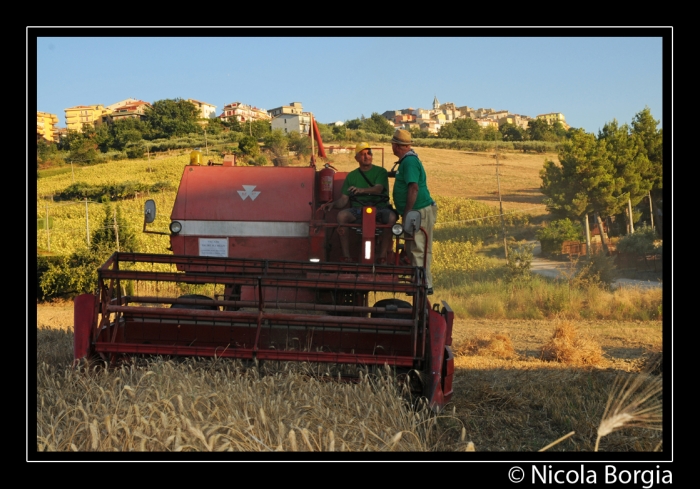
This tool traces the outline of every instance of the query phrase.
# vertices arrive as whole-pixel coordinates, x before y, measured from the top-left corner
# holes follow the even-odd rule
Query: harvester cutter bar
[[[280,309],[298,309],[308,311],[341,312],[346,313],[388,313],[402,315],[411,316],[413,311],[411,308],[406,308],[388,309],[385,307],[373,307],[340,305],[297,302],[286,302],[266,301],[266,305],[271,308]],[[196,299],[155,297],[151,296],[123,296],[120,300],[113,299],[110,305],[126,305],[130,303],[149,304],[182,304],[216,306],[244,308],[258,308],[260,302],[256,301],[230,300],[216,300],[204,301]]]
[[[156,355],[167,355],[228,358],[247,359],[251,360],[255,358],[259,360],[306,362],[319,363],[329,363],[359,365],[385,365],[401,367],[410,367],[414,365],[414,359],[409,357],[402,357],[387,355],[353,354],[326,352],[315,352],[287,350],[261,350],[221,347],[208,347],[122,343],[103,343],[96,345],[96,351],[100,353],[106,353]]]
[[[320,316],[304,314],[272,313],[262,311],[262,320],[282,321],[286,323],[348,325],[362,329],[395,329],[403,327],[409,329],[414,326],[414,321],[410,320],[383,318],[371,318],[344,316]],[[177,309],[143,307],[133,306],[121,306],[107,305],[106,312],[113,312],[142,317],[161,318],[204,318],[221,320],[228,319],[243,322],[257,322],[261,311],[229,311],[207,310]]]

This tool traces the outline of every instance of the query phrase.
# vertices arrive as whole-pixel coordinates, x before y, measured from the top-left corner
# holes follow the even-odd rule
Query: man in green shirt
[[[376,218],[379,223],[392,225],[396,223],[397,217],[389,203],[388,191],[389,187],[387,170],[383,168],[372,164],[372,151],[368,143],[362,142],[355,147],[355,159],[359,164],[359,168],[348,173],[341,190],[341,197],[336,200],[322,205],[321,209],[327,212],[333,208],[343,209],[338,214],[337,219],[339,224],[351,224],[362,220],[362,206],[373,206],[377,208]],[[380,248],[377,254],[377,263],[386,263],[386,254],[391,244],[392,234],[389,229],[385,229],[381,236]],[[338,231],[345,262],[353,262],[350,256],[348,228],[339,226]],[[344,209],[350,202],[352,207]]]
[[[428,295],[433,294],[433,283],[431,271],[432,251],[432,238],[434,225],[437,217],[437,206],[428,191],[426,173],[418,156],[411,148],[411,135],[409,131],[398,129],[391,140],[393,154],[399,158],[393,191],[393,200],[398,212],[402,217],[402,224],[406,224],[406,216],[409,211],[415,210],[419,212],[421,217],[421,226],[426,233],[416,229],[413,241],[406,241],[406,251],[411,260],[413,266],[425,267],[426,282]]]

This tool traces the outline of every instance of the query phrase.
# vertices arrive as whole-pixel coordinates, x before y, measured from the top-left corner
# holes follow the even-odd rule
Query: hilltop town
[[[534,117],[511,113],[507,110],[495,110],[491,108],[473,108],[466,106],[457,106],[453,102],[440,103],[435,95],[431,109],[411,108],[384,111],[381,115],[395,128],[419,131],[427,135],[437,135],[443,127],[461,119],[472,119],[483,130],[500,130],[506,123],[525,131],[533,120],[542,120],[551,125],[559,122],[565,130],[570,129],[563,114],[558,112],[541,114]],[[82,131],[84,123],[94,126],[123,119],[134,118],[143,120],[147,119],[147,110],[153,104],[139,99],[128,98],[110,105],[79,105],[65,109],[65,127],[59,127],[59,119],[57,115],[44,112],[37,112],[37,135],[48,141],[58,142],[69,131]],[[285,133],[293,132],[308,133],[313,114],[303,109],[302,103],[295,102],[268,110],[250,104],[235,102],[225,104],[221,112],[217,112],[217,106],[194,99],[185,99],[196,107],[199,112],[200,123],[204,125],[211,119],[218,119],[225,122],[235,120],[241,123],[250,123],[258,121],[269,121],[272,130],[278,129]],[[329,125],[343,126],[346,122],[338,121]]]

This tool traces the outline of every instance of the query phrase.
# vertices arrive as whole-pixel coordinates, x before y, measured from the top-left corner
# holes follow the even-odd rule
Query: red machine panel
[[[235,257],[257,259],[309,260],[309,224],[313,216],[315,169],[310,167],[248,167],[186,166],[183,175],[171,216],[172,220],[180,222],[182,230],[171,237],[172,249],[175,254],[200,256]]]
[[[234,167],[212,166],[186,166],[183,175],[171,216],[172,220],[243,221],[253,221],[308,222],[311,218],[315,176],[315,169],[310,167]]]

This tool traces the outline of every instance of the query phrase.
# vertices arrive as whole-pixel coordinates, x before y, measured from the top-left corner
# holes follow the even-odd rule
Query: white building
[[[205,119],[213,119],[217,117],[216,112],[216,106],[203,102],[193,99],[188,99],[186,100],[195,105],[200,111],[199,117]]]
[[[289,133],[295,131],[304,134],[308,134],[311,122],[311,113],[307,112],[304,112],[300,114],[293,114],[285,113],[278,115],[272,119],[271,126],[272,130],[279,129],[285,133]]]

